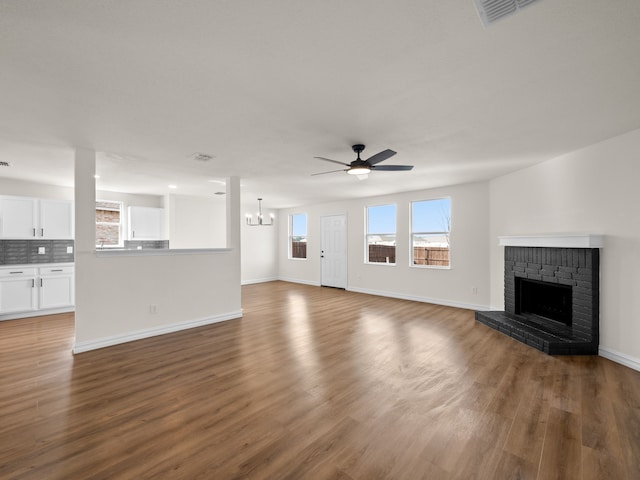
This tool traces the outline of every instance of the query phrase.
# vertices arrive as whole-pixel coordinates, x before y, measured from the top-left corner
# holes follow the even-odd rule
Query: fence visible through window
[[[441,266],[450,266],[449,247],[413,247],[413,261],[414,265]]]
[[[291,258],[307,258],[307,243],[298,241],[292,241],[291,246]]]

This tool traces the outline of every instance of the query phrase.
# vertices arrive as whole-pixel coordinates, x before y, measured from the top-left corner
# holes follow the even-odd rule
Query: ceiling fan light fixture
[[[359,165],[361,166],[356,166],[350,167],[347,171],[348,174],[353,175],[363,175],[367,174],[371,172],[371,168],[369,166],[363,165]]]

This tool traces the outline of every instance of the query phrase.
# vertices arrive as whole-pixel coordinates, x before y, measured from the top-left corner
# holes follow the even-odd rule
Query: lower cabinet
[[[74,293],[74,266],[48,266],[35,268],[30,267],[20,268],[14,268],[0,267],[0,315],[17,314],[24,312],[26,317],[42,311],[43,315],[47,310],[73,307],[75,302]]]
[[[0,313],[7,313],[26,312],[38,310],[37,282],[37,268],[16,268],[4,269],[0,269]]]
[[[40,268],[39,289],[39,309],[59,308],[74,305],[74,282],[73,267],[49,267],[47,268]]]

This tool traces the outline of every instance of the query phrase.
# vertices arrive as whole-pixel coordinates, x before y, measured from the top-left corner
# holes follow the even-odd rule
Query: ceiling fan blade
[[[414,166],[406,165],[389,165],[373,166],[372,164],[372,169],[380,171],[405,171],[412,170]]]
[[[395,155],[398,152],[392,151],[394,150],[387,149],[376,154],[366,160],[370,165],[374,165],[383,161]]]
[[[350,164],[326,158],[322,157],[314,157],[314,158],[330,162],[342,165],[349,167],[350,165]]]
[[[323,175],[325,174],[338,172],[342,172],[348,170],[346,169],[338,169],[340,170],[335,170],[331,171],[316,173],[310,175],[312,176]]]

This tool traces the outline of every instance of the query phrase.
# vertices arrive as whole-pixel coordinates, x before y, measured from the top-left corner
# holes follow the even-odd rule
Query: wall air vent
[[[539,0],[474,0],[479,15],[484,26],[486,27],[504,17],[515,13],[521,9]]]
[[[4,161],[0,161],[0,167],[9,167],[10,165],[10,163]]]

